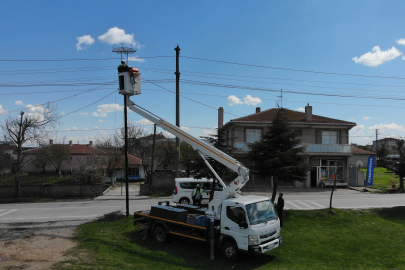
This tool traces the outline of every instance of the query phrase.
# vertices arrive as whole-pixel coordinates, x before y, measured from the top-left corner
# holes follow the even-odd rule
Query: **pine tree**
[[[304,181],[310,166],[309,164],[304,163],[304,155],[298,155],[305,151],[303,147],[298,147],[300,143],[300,139],[298,137],[300,134],[299,130],[291,127],[287,117],[286,110],[282,108],[278,110],[278,111],[267,131],[263,136],[261,140],[253,143],[249,144],[250,149],[249,156],[254,163],[253,173],[263,179],[273,177],[273,191],[271,200],[274,202],[277,191],[278,180],[291,180]]]
[[[405,168],[405,141],[401,139],[402,140],[397,140],[397,147],[399,155],[399,161],[396,163],[395,163],[393,167],[395,174],[399,176],[400,184],[399,190],[404,190],[404,186]]]

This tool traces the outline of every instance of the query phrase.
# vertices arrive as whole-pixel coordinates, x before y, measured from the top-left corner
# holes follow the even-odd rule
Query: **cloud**
[[[361,119],[366,120],[372,119],[370,118],[371,117],[365,116]]]
[[[231,106],[242,104],[244,103],[237,97],[233,95],[232,95],[228,97],[228,104]]]
[[[297,111],[305,112],[305,108],[301,107],[300,108],[296,108]]]
[[[404,39],[400,39],[395,42],[398,43],[400,45],[405,45],[405,39],[403,38]]]
[[[82,129],[88,131],[90,129],[87,128]]]
[[[163,131],[162,134],[167,138],[173,138],[176,137],[172,134],[166,131]]]
[[[135,57],[128,57],[128,61],[143,62],[145,62],[145,59],[140,58],[137,56],[133,56]]]
[[[365,53],[365,54],[359,57],[355,57],[351,59],[355,61],[355,63],[360,63],[366,66],[377,66],[383,64],[384,62],[392,60],[398,57],[403,54],[403,53],[394,47],[391,48],[386,51],[381,51],[380,47],[379,46],[375,46],[372,50],[372,52]]]
[[[87,47],[95,42],[94,38],[93,38],[89,35],[84,35],[80,37],[75,38],[78,40],[78,44],[77,42],[76,47],[78,51],[81,50],[86,49]],[[85,46],[82,46],[83,45]]]
[[[23,105],[23,102],[18,100],[16,102],[15,100],[15,105]]]
[[[134,38],[134,34],[126,34],[124,30],[117,27],[112,27],[114,28],[110,28],[107,32],[97,38],[101,41],[101,42],[110,44],[111,45],[116,44],[120,44],[122,43],[140,47],[140,44],[135,41]]]
[[[77,127],[74,127],[70,128],[64,130],[66,131],[73,131],[78,130]]]
[[[181,129],[187,131],[191,129],[185,126],[180,126]]]
[[[349,131],[351,132],[355,132],[359,130],[364,130],[365,128],[365,126],[363,125],[358,125],[356,126]]]
[[[253,97],[249,95],[243,98],[243,102],[239,97],[234,96],[236,95],[232,95],[228,97],[228,104],[231,106],[242,104],[251,105],[257,105],[261,103],[262,103],[262,101],[261,99],[257,97]]]
[[[394,131],[405,132],[405,127],[401,125],[395,124],[397,123],[394,123],[390,124],[380,124],[374,125],[368,128],[368,131],[371,132],[375,132],[375,129],[379,129],[381,131],[379,132],[384,132],[386,130],[390,130]]]
[[[105,122],[105,121],[101,119],[97,120],[101,123]]]
[[[30,112],[35,113],[35,112],[40,113],[44,113],[44,108],[42,106],[38,105],[34,106],[34,105],[29,104],[26,106],[26,110],[27,108]]]
[[[143,120],[140,120],[136,122],[135,121],[135,125],[145,126],[146,125],[153,125],[153,122],[150,121],[146,119],[141,119]]]
[[[0,106],[0,114],[4,114],[7,113],[7,109],[6,111],[2,106],[1,104]]]
[[[94,141],[94,137],[90,135],[89,136],[77,137],[68,137],[68,140],[70,140],[74,143],[78,142],[84,144],[88,144],[90,140],[91,141]]]
[[[88,116],[90,114],[88,113],[79,113],[79,115]]]
[[[107,117],[107,115],[108,114],[104,113],[93,112],[92,115],[96,117]]]
[[[244,101],[245,101],[244,103],[248,105],[254,105],[254,106],[259,104],[263,102],[262,101],[261,99],[257,97],[253,97],[249,95],[248,94],[245,98],[244,96]]]
[[[114,104],[107,104],[99,105],[97,108],[97,112],[93,112],[92,115],[96,117],[107,117],[107,113],[118,111],[122,111],[124,110],[124,106],[120,106],[119,104],[112,103]]]

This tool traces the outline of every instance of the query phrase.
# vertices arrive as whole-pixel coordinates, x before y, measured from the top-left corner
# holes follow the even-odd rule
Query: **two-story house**
[[[312,164],[312,169],[308,173],[306,181],[302,183],[293,183],[286,179],[281,179],[284,185],[300,187],[315,187],[324,186],[321,184],[330,184],[332,180],[337,179],[340,185],[347,185],[349,176],[348,160],[352,155],[349,143],[349,130],[355,126],[355,123],[321,116],[312,114],[312,106],[305,106],[305,112],[300,112],[286,109],[287,116],[289,121],[292,126],[301,130],[301,145],[305,147],[305,162]],[[277,108],[261,111],[260,108],[256,108],[256,113],[246,116],[231,120],[224,125],[223,122],[223,108],[219,108],[218,123],[218,128],[225,129],[228,138],[234,138],[234,145],[240,151],[234,156],[246,166],[252,168],[254,164],[247,156],[249,149],[247,144],[261,139],[261,136],[265,133],[279,109]],[[269,180],[259,179],[251,173],[248,186],[270,186]]]
[[[398,153],[397,146],[397,141],[400,139],[392,138],[385,138],[374,141],[373,140],[373,145],[372,147],[373,151],[377,152],[378,148],[379,149],[384,145],[386,149],[387,149],[389,154],[396,154]]]

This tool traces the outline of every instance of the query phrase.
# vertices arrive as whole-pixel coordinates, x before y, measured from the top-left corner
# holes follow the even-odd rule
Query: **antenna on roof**
[[[281,89],[281,95],[276,97],[280,97],[281,99],[281,108],[283,108],[282,102],[283,100],[283,89]]]

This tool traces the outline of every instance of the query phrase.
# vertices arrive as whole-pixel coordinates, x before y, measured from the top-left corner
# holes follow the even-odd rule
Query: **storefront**
[[[311,170],[311,187],[317,187],[321,186],[323,182],[328,181],[333,181],[336,179],[339,183],[345,182],[346,178],[346,159],[341,159],[319,158],[311,158],[312,169]]]

